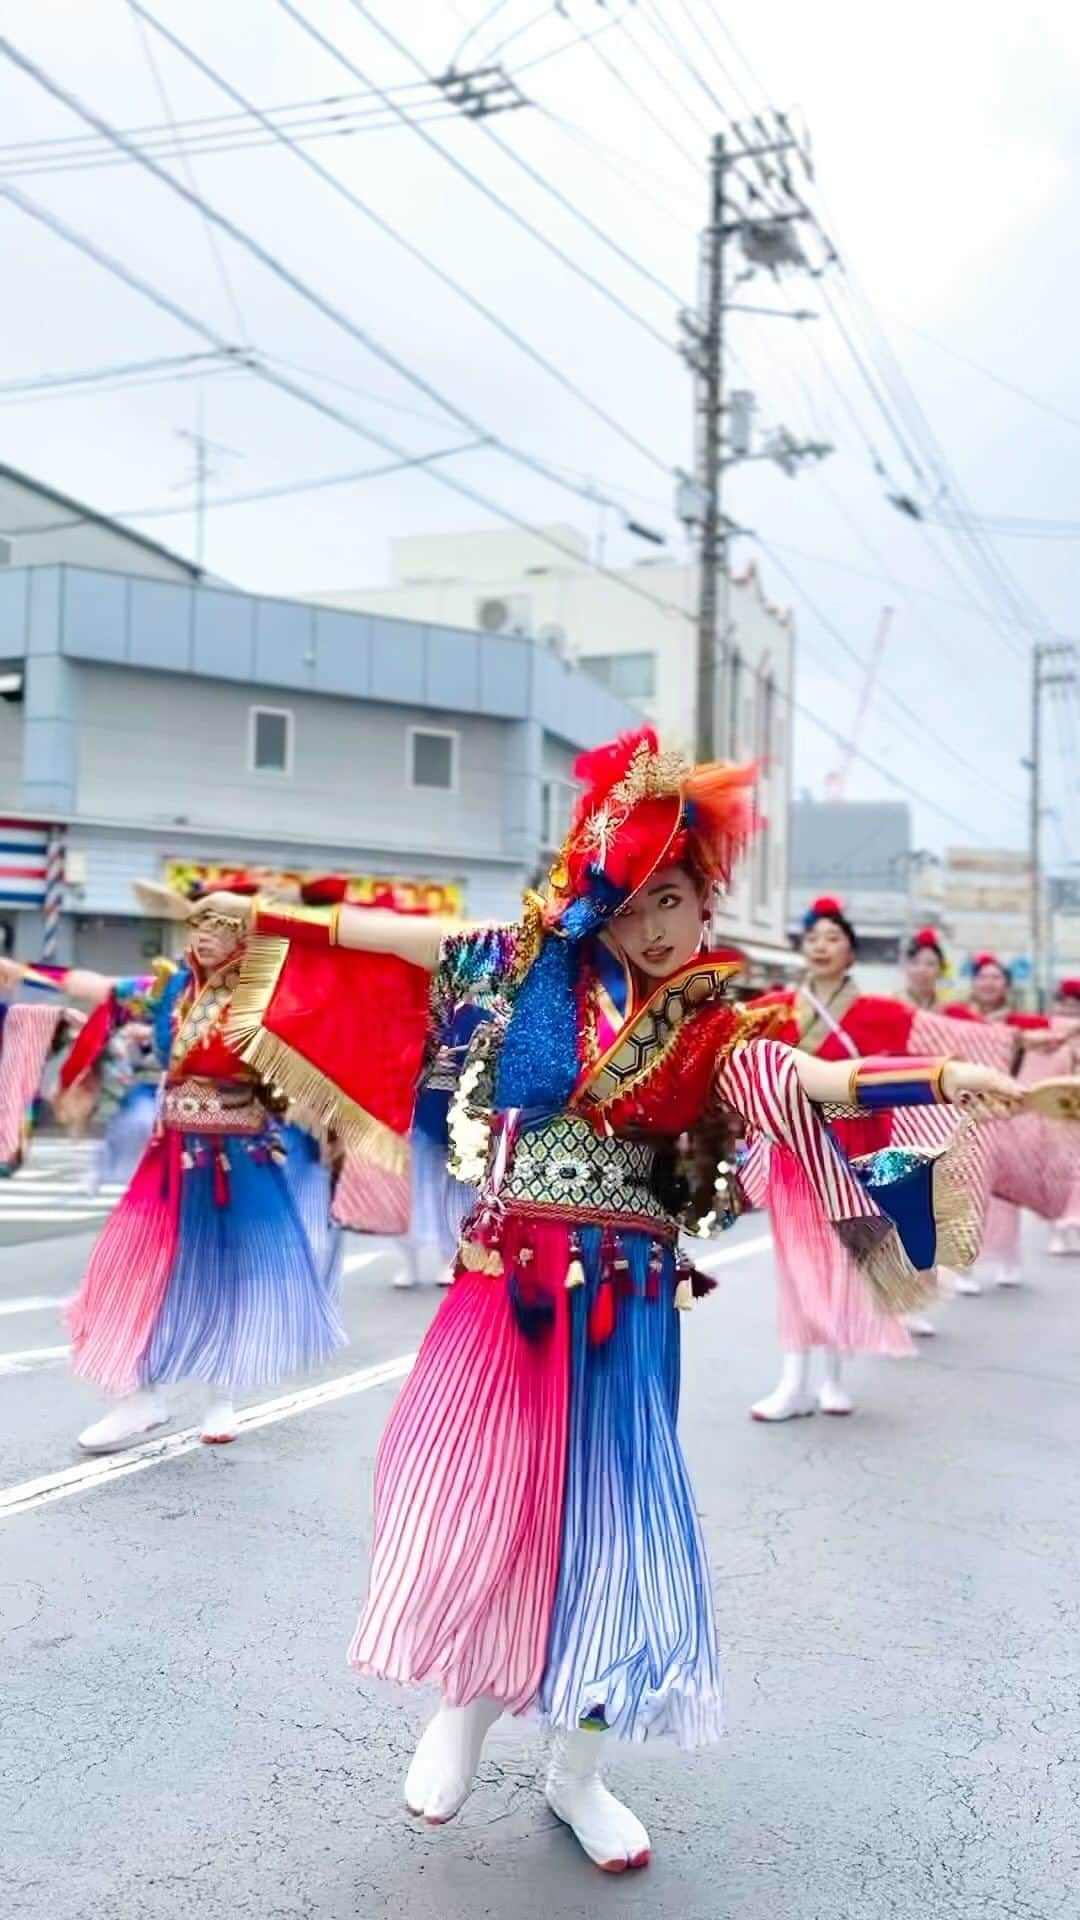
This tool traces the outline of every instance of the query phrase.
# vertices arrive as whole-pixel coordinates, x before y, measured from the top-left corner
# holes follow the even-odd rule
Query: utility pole
[[[697,634],[697,759],[701,762],[713,759],[717,753],[719,656],[721,645],[726,653],[726,631],[718,633],[721,580],[724,587],[725,630],[727,607],[727,542],[721,536],[722,460],[724,273],[726,144],[723,134],[714,137],[710,158],[709,217],[703,245],[703,263],[706,277],[701,405],[702,419],[700,472],[703,492],[700,544],[700,571]]]
[[[1029,809],[1030,935],[1032,977],[1036,1008],[1041,1010],[1045,996],[1044,878],[1042,869],[1041,832],[1043,814],[1042,781],[1042,702],[1044,689],[1053,686],[1071,686],[1077,684],[1078,676],[1074,668],[1054,669],[1054,664],[1076,659],[1077,644],[1069,642],[1044,642],[1033,645],[1030,705],[1030,756],[1024,763],[1029,773]]]
[[[796,223],[810,217],[789,184],[784,156],[800,149],[785,120],[777,114],[774,127],[760,116],[747,136],[736,125],[733,138],[719,134],[713,139],[709,157],[708,215],[701,246],[702,286],[698,310],[680,314],[681,352],[695,376],[696,478],[678,475],[677,512],[696,541],[699,563],[696,651],[696,753],[699,760],[713,760],[728,744],[721,739],[720,715],[724,707],[729,651],[729,594],[728,543],[733,529],[722,507],[723,476],[727,468],[747,460],[771,459],[790,477],[806,459],[821,458],[832,449],[818,443],[800,443],[783,427],[768,437],[759,453],[749,450],[749,423],[754,396],[745,394],[738,422],[725,390],[725,320],[728,313],[740,311],[802,321],[815,316],[785,307],[746,306],[729,298],[729,291],[762,268],[777,277],[781,268],[808,265],[795,232]],[[766,203],[758,187],[737,170],[749,164],[783,197],[779,210]],[[733,278],[726,269],[726,243],[737,238],[746,264]],[[779,160],[780,172],[774,175],[768,160]]]

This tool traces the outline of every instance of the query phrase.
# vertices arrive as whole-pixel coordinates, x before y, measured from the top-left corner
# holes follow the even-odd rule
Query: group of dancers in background
[[[547,879],[513,924],[470,926],[353,907],[332,879],[296,899],[268,896],[243,879],[204,898],[158,902],[188,927],[184,959],[124,982],[74,969],[51,975],[56,1002],[89,1009],[59,1070],[58,1110],[83,1125],[98,1097],[114,1102],[100,1164],[127,1188],[100,1235],[69,1317],[74,1369],[113,1397],[79,1443],[92,1453],[137,1444],[169,1417],[159,1390],[183,1378],[204,1383],[206,1442],[236,1437],[235,1395],[323,1363],[343,1340],[338,1294],[341,1226],[408,1233],[434,1242],[453,1274],[379,1447],[369,1592],[349,1653],[357,1673],[438,1687],[441,1705],[420,1740],[404,1786],[409,1810],[435,1824],[451,1819],[469,1794],[488,1730],[502,1713],[534,1713],[553,1735],[546,1799],[592,1860],[609,1872],[645,1866],[652,1846],[644,1824],[604,1786],[600,1763],[612,1739],[706,1745],[721,1732],[721,1666],[706,1550],[676,1430],[682,1315],[712,1288],[691,1250],[749,1201],[770,1208],[776,1251],[781,1379],[752,1412],[762,1422],[853,1411],[842,1364],[852,1352],[904,1354],[946,1267],[969,1271],[1000,1206],[999,1278],[1010,1277],[1005,1233],[1026,1206],[1073,1232],[1080,982],[1053,1018],[1011,1014],[1006,970],[981,956],[968,1005],[938,1007],[943,946],[929,931],[911,943],[906,1000],[861,994],[852,976],[857,936],[838,901],[819,900],[806,918],[803,985],[739,1002],[737,959],[709,947],[713,899],[753,832],[753,770],[683,763],[644,729],[582,758],[573,828]],[[28,1103],[26,1071],[0,1098],[0,1121]],[[42,972],[3,963],[9,988]]]

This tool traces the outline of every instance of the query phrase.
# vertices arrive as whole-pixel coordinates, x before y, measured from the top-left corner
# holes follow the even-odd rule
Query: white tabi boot
[[[809,1377],[811,1357],[810,1352],[785,1352],[782,1357],[782,1368],[780,1380],[772,1393],[755,1403],[750,1410],[752,1419],[763,1422],[779,1422],[814,1413],[815,1403],[809,1389]]]
[[[201,1429],[201,1443],[208,1445],[221,1445],[230,1443],[237,1438],[236,1414],[231,1397],[223,1388],[212,1386]]]
[[[953,1282],[954,1291],[959,1295],[972,1297],[981,1295],[983,1290],[982,1282],[974,1267],[956,1273]]]
[[[464,1706],[442,1706],[428,1725],[418,1745],[406,1777],[404,1795],[408,1810],[434,1824],[443,1824],[453,1819],[471,1792],[486,1735],[502,1712],[502,1704],[486,1696]]]
[[[651,1845],[647,1830],[633,1813],[608,1790],[599,1774],[602,1734],[585,1730],[555,1734],[546,1785],[546,1798],[553,1813],[572,1830],[587,1856],[605,1872],[617,1873],[649,1865]]]
[[[818,1396],[818,1408],[823,1413],[836,1416],[847,1416],[855,1410],[853,1400],[844,1387],[842,1378],[843,1356],[836,1350],[826,1349],[824,1355],[824,1376]]]
[[[107,1453],[124,1448],[168,1422],[172,1416],[153,1388],[135,1390],[117,1401],[102,1418],[85,1429],[78,1437],[78,1446],[87,1453]]]
[[[937,1331],[935,1323],[926,1316],[920,1313],[911,1312],[903,1315],[903,1323],[909,1333],[918,1338],[931,1338],[935,1336]]]

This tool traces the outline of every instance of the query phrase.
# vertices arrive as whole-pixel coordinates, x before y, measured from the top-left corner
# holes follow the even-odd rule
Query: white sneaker
[[[616,1873],[647,1866],[652,1855],[649,1834],[638,1818],[605,1786],[598,1772],[600,1733],[556,1734],[546,1784],[547,1803],[557,1818],[570,1827],[587,1856],[605,1872]]]
[[[221,1445],[233,1442],[237,1437],[236,1413],[231,1398],[221,1393],[213,1397],[207,1407],[201,1429],[202,1444]]]
[[[78,1437],[77,1445],[87,1453],[102,1454],[120,1450],[170,1421],[171,1416],[167,1408],[153,1389],[139,1389],[125,1396],[113,1405],[103,1417],[86,1428]]]
[[[422,1815],[429,1824],[440,1825],[452,1820],[471,1793],[486,1734],[502,1712],[501,1703],[485,1697],[462,1707],[442,1706],[423,1733],[406,1776],[404,1795],[407,1809],[415,1815]]]

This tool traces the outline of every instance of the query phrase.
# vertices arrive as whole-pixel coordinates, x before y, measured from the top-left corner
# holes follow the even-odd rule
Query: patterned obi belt
[[[168,1130],[203,1134],[257,1135],[267,1130],[269,1117],[254,1088],[243,1082],[192,1078],[165,1085],[161,1124]]]
[[[498,1190],[498,1199],[508,1212],[537,1216],[557,1215],[564,1219],[626,1230],[637,1228],[657,1237],[675,1237],[675,1225],[650,1186],[655,1150],[647,1141],[600,1135],[577,1115],[563,1113],[531,1125],[526,1123],[514,1138],[508,1166]]]

